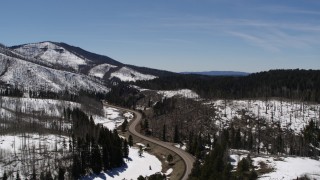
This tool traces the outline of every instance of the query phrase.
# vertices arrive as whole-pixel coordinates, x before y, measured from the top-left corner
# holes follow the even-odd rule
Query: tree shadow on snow
[[[118,176],[128,168],[128,164],[127,166],[126,162],[133,161],[132,158],[128,157],[130,158],[125,159],[125,164],[122,166],[118,168],[115,168],[106,172],[101,173],[98,175],[93,174],[93,175],[83,177],[83,178],[80,179],[83,180],[93,180],[95,178],[100,178],[104,180],[108,179],[107,178],[107,175],[113,178],[116,176]]]
[[[106,172],[107,175],[108,173],[108,176],[112,177],[117,176],[121,175],[119,174],[125,171],[128,167],[127,163],[126,165],[125,163],[122,167],[116,168],[113,169]]]

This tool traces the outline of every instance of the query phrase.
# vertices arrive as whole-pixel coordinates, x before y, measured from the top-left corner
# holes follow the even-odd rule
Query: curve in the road
[[[141,121],[142,117],[141,113],[128,109],[123,108],[115,106],[113,107],[121,109],[134,113],[135,117],[135,118],[130,125],[128,131],[129,129],[129,132],[136,136],[145,140],[153,143],[163,147],[170,150],[174,152],[181,157],[185,164],[185,171],[183,177],[180,179],[185,180],[187,180],[189,175],[191,172],[193,165],[194,161],[195,161],[194,157],[185,151],[176,147],[175,147],[168,143],[154,139],[151,138],[143,135],[136,131],[136,127],[139,123]]]

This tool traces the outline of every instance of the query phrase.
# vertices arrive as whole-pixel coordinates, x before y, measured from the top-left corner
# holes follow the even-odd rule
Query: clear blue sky
[[[216,0],[100,0],[93,1],[85,0],[11,0],[1,2],[0,9],[0,42],[8,46],[26,43],[50,40],[50,41],[65,42],[93,52],[106,55],[124,63],[150,67],[178,72],[183,71],[230,70],[253,72],[264,70],[286,68],[320,69],[320,1],[316,0]]]

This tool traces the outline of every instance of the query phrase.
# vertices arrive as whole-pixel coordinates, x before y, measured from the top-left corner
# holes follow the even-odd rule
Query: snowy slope
[[[273,158],[269,157],[256,157],[258,158],[253,158],[255,166],[259,167],[259,162],[263,162],[274,169],[272,173],[265,174],[258,178],[262,180],[279,179],[295,179],[298,177],[304,176],[305,175],[311,179],[320,179],[320,161],[308,158],[300,157],[289,157],[277,158],[277,160]]]
[[[141,175],[145,177],[145,176],[149,176],[158,172],[161,172],[162,168],[162,165],[159,159],[153,155],[150,154],[146,152],[145,151],[141,157],[139,157],[138,152],[138,148],[132,147],[129,150],[129,160],[125,159],[126,164],[122,167],[111,170],[106,173],[102,173],[98,176],[93,175],[92,177],[88,176],[84,178],[81,179],[86,180],[93,180],[91,179],[97,180],[114,179],[112,180],[132,179],[136,179]],[[150,168],[151,165],[151,170]]]
[[[312,179],[320,179],[320,161],[313,159],[305,157],[298,157],[292,156],[294,157],[276,156],[277,157],[266,155],[256,156],[252,157],[252,163],[256,171],[258,171],[265,167],[261,167],[261,163],[265,164],[268,169],[272,169],[271,172],[266,173],[259,176],[258,179],[265,180],[274,180],[295,179],[302,176],[306,175],[308,177]],[[232,169],[236,169],[239,161],[247,157],[250,152],[245,150],[236,150],[237,153],[234,152],[230,154],[231,164],[235,167]]]
[[[98,115],[95,113],[100,113],[98,112],[93,113],[84,105],[78,103],[60,100],[46,99],[26,98],[6,97],[0,96],[0,120],[6,120],[6,123],[0,124],[1,127],[11,127],[12,123],[14,124],[18,121],[26,123],[34,123],[45,128],[52,128],[52,125],[60,123],[62,129],[65,130],[71,129],[72,125],[70,121],[66,119],[61,119],[64,115],[64,110],[70,108],[70,109],[79,108],[88,114],[100,117],[102,113]]]
[[[118,67],[113,65],[108,64],[104,63],[106,64],[101,64],[96,66],[91,69],[90,68],[89,74],[90,76],[94,76],[99,78],[103,78],[106,73],[110,71],[110,69]]]
[[[110,107],[104,107],[103,110],[103,116],[97,115],[93,115],[94,122],[97,124],[103,125],[103,127],[105,127],[111,130],[113,130],[120,126],[124,121],[126,118],[129,123],[133,118],[133,114],[130,112],[123,112],[122,110]]]
[[[68,101],[48,99],[26,98],[6,97],[0,96],[0,118],[5,119],[12,121],[16,121],[16,117],[15,113],[17,110],[25,115],[25,117],[19,117],[29,123],[30,118],[26,115],[32,115],[34,121],[39,122],[38,117],[50,117],[50,122],[56,121],[63,117],[64,110],[68,108],[72,109],[76,108],[80,108],[89,115],[92,115],[95,123],[102,125],[108,129],[113,130],[118,127],[123,123],[125,119],[129,122],[134,118],[133,113],[110,107],[103,107],[102,112],[101,113],[95,112],[90,111],[86,106],[78,103]],[[70,123],[64,122],[66,128],[71,127]]]
[[[90,91],[102,92],[106,92],[109,90],[102,83],[97,81],[93,78],[84,75],[72,73],[66,71],[62,71],[49,68],[42,66],[26,61],[15,58],[10,57],[0,53],[0,81],[21,88],[21,89],[44,90],[56,92],[63,91],[67,89],[71,92],[78,92],[80,89]]]
[[[44,61],[51,64],[58,65],[65,67],[69,67],[75,70],[79,70],[79,65],[86,65],[88,60],[83,59],[68,51],[62,47],[56,45],[56,44],[49,42],[43,42],[39,43],[35,43],[23,45],[15,49],[16,52],[18,52],[23,55],[34,58],[41,60],[39,61]]]
[[[281,128],[291,129],[297,133],[299,133],[308,123],[311,119],[317,120],[320,116],[320,104],[309,104],[305,102],[293,102],[274,100],[265,101],[257,100],[232,100],[228,101],[220,100],[212,101],[208,104],[214,104],[214,105],[218,111],[218,115],[216,118],[220,118],[226,122],[233,119],[233,117],[241,118],[241,111],[243,110],[247,111],[247,115],[254,117],[264,118],[268,122],[280,122]]]
[[[122,67],[122,68],[115,72],[111,73],[110,78],[117,77],[115,78],[119,78],[122,81],[134,81],[134,82],[138,80],[151,80],[157,78],[156,76],[151,75],[143,74],[130,68],[126,67]]]
[[[62,158],[63,154],[68,153],[68,146],[69,138],[65,136],[55,135],[49,134],[43,135],[32,133],[30,134],[8,134],[0,136],[0,174],[4,174],[4,170],[8,174],[19,171],[21,179],[29,179],[33,168],[40,169],[40,166],[44,166],[46,164],[54,164],[54,159],[58,159]]]
[[[199,98],[199,95],[193,91],[189,89],[182,89],[178,90],[164,91],[157,91],[157,93],[165,97],[170,98],[174,96],[179,96],[187,98],[194,99]]]
[[[125,65],[106,56],[96,54],[89,52],[77,47],[71,46],[67,44],[63,43],[52,42],[46,41],[48,42],[43,42],[20,45],[11,47],[6,50],[12,50],[11,54],[15,54],[13,57],[49,67],[56,69],[69,71],[86,74],[94,77],[103,78],[107,74],[108,78],[110,74],[110,79],[114,77],[118,78],[123,81],[151,80],[158,77],[151,74],[169,74],[171,73],[154,69],[142,68],[129,65]],[[118,70],[111,73],[110,70],[116,67]],[[6,49],[5,47],[2,48]],[[0,51],[1,54],[1,48]]]
[[[46,99],[27,98],[5,97],[0,96],[0,109],[3,109],[8,111],[15,112],[17,108],[22,113],[31,114],[36,112],[46,116],[55,117],[62,117],[63,115],[63,110],[68,108],[72,109],[77,108],[81,108],[81,104],[73,102],[60,100]]]

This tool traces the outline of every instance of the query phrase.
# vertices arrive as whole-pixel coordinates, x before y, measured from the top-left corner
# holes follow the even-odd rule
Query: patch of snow
[[[171,174],[173,171],[173,169],[171,168],[167,170],[165,174],[167,176],[171,175]]]
[[[143,74],[130,68],[126,67],[122,67],[122,68],[115,72],[111,73],[110,78],[110,79],[114,77],[118,78],[122,81],[132,81],[134,82],[140,80],[151,80],[157,78],[156,76],[145,74]]]
[[[138,155],[138,151],[140,151],[136,148],[130,148],[129,151],[129,156],[128,160],[125,160],[125,164],[126,163],[123,167],[114,169],[105,173],[101,173],[98,177],[88,177],[84,179],[92,179],[96,180],[111,179],[119,180],[124,179],[137,179],[140,175],[145,176],[143,177],[149,176],[158,172],[161,172],[162,168],[162,165],[159,159],[158,159],[153,155],[150,154],[146,152],[143,153],[141,157]]]
[[[131,114],[133,113],[127,112],[124,113],[120,110],[115,108],[109,107],[105,107],[103,108],[104,114],[103,112],[104,116],[93,115],[94,122],[97,124],[101,124],[102,125],[110,130],[113,130],[120,126],[125,120],[126,118],[128,122],[134,118],[129,118],[134,116]]]
[[[196,99],[199,98],[199,95],[191,90],[189,89],[180,89],[182,90],[178,90],[164,91],[157,91],[157,93],[167,98],[170,98],[174,96],[179,96],[192,99]]]
[[[175,144],[174,146],[183,150],[186,150],[186,144]]]
[[[230,162],[234,169],[236,169],[239,162],[240,161],[244,158],[248,157],[246,156],[248,155],[233,154],[232,154],[228,157],[230,157],[231,162]]]
[[[134,118],[134,117],[133,113],[129,112],[127,112],[122,115],[129,120],[128,121],[128,122]]]
[[[90,68],[89,74],[90,76],[94,76],[99,78],[103,78],[105,74],[113,68],[116,68],[117,66],[112,65],[105,63],[106,64],[101,64],[96,66],[91,69]]]
[[[55,143],[57,140],[58,144],[58,149],[61,149],[63,140],[65,140],[66,143],[69,142],[69,138],[65,136],[61,136],[49,134],[45,135],[33,134],[27,134],[25,135],[1,135],[0,138],[0,148],[1,150],[5,150],[8,152],[14,152],[18,153],[24,149],[28,146],[31,147],[33,146],[38,147],[39,143],[45,145],[48,149],[49,150],[54,150],[55,148]]]
[[[135,85],[129,85],[132,87],[140,91],[140,92],[147,91],[150,89],[145,89]]]
[[[262,176],[258,178],[264,180],[277,179],[295,179],[298,177],[305,175],[312,179],[320,179],[320,161],[314,160],[309,158],[297,157],[287,157],[275,160],[274,158],[268,157],[256,157],[258,158],[253,158],[255,166],[259,166],[259,162],[261,162],[261,161],[265,163],[270,167],[274,168],[274,171],[270,173],[262,175]]]
[[[141,143],[136,143],[137,146],[140,146],[145,147],[145,145]]]

